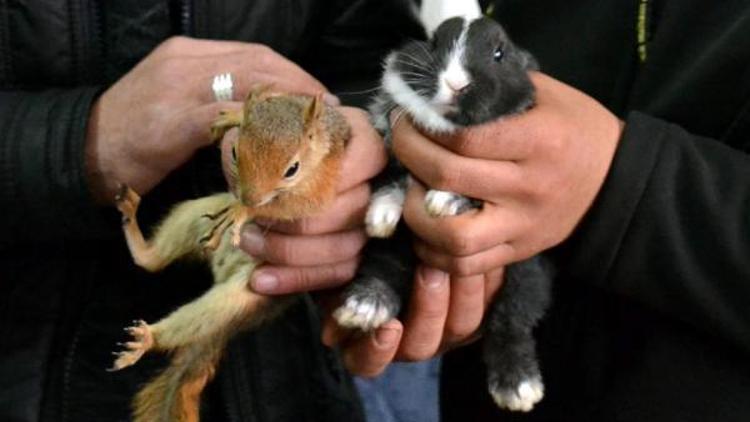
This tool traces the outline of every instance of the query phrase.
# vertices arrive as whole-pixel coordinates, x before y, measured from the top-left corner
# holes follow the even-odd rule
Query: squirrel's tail
[[[163,372],[153,379],[138,392],[133,402],[133,416],[135,422],[197,422],[199,418],[199,408],[201,392],[214,375],[216,367],[222,355],[226,340],[220,341],[215,339],[211,342],[198,342],[181,348],[175,351],[170,364]]]

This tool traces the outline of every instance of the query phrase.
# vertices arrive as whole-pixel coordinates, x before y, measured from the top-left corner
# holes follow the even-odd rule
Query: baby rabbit
[[[417,127],[428,133],[448,133],[524,111],[533,106],[535,92],[526,71],[538,68],[535,59],[527,52],[514,45],[500,25],[489,18],[480,17],[476,19],[454,18],[443,21],[428,42],[414,41],[386,57],[381,88],[370,109],[375,125],[384,135],[387,144],[390,148],[390,119],[393,111],[397,120],[405,112]],[[503,287],[491,305],[484,322],[484,359],[487,367],[489,391],[498,406],[517,411],[529,411],[543,396],[544,389],[536,355],[532,331],[550,303],[551,278],[550,269],[540,256],[506,266]],[[409,177],[407,170],[392,158],[386,173],[380,176],[375,186],[366,218],[367,232],[374,237],[389,237],[395,232],[401,239],[389,248],[376,239],[365,254],[357,277],[344,293],[344,304],[333,313],[339,324],[368,331],[376,328],[397,315],[412,283],[414,258],[408,247],[409,238],[396,228],[400,219]],[[450,192],[429,190],[425,198],[426,212],[435,217],[448,217],[482,206],[481,202]]]
[[[289,302],[289,298],[272,298],[253,293],[247,286],[250,274],[258,263],[237,247],[240,227],[251,218],[258,217],[286,220],[305,217],[321,211],[334,197],[339,165],[350,135],[349,125],[340,113],[323,103],[322,96],[313,97],[272,93],[267,87],[252,90],[241,111],[224,111],[212,127],[213,137],[219,140],[227,129],[239,126],[239,138],[233,146],[229,175],[232,191],[179,203],[158,227],[150,240],[145,239],[135,219],[140,197],[125,185],[117,199],[117,205],[123,216],[123,229],[131,254],[138,265],[150,271],[158,271],[177,259],[187,256],[199,257],[210,263],[215,285],[200,297],[176,310],[153,325],[140,320],[125,330],[133,337],[117,355],[112,370],[119,370],[134,364],[146,353],[152,350],[172,353],[170,366],[140,390],[133,403],[134,421],[197,421],[201,391],[214,373],[228,340],[239,331],[257,326],[280,313]]]

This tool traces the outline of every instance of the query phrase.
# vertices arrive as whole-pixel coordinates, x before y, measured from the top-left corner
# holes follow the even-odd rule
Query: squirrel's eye
[[[288,179],[293,177],[294,176],[295,176],[299,169],[299,161],[297,161],[289,167],[286,171],[284,175],[284,178]]]
[[[504,52],[501,47],[497,47],[493,54],[493,58],[495,62],[499,62],[504,56]]]

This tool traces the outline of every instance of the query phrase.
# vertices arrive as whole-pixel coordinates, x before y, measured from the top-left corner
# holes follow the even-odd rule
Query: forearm
[[[96,234],[102,235],[101,228],[106,227],[99,208],[93,202],[87,181],[85,161],[85,138],[87,119],[91,104],[99,90],[95,87],[65,90],[51,90],[35,92],[0,92],[0,130],[3,134],[0,144],[0,197],[6,217],[0,220],[0,227],[4,233],[2,243],[44,242],[61,241],[71,237],[83,237]]]
[[[750,295],[750,160],[747,155],[710,140],[694,136],[675,126],[643,115],[630,115],[610,173],[595,204],[575,234],[560,250],[561,265],[570,279],[590,282],[624,295],[703,329],[720,335],[750,351],[750,315],[745,311]]]

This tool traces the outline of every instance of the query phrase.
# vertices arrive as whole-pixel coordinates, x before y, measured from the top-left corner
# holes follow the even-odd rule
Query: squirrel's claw
[[[126,349],[122,351],[112,353],[116,358],[111,368],[106,370],[112,372],[120,370],[134,364],[147,352],[154,346],[154,341],[150,326],[144,320],[136,320],[133,326],[124,328],[133,338],[133,341],[117,344]]]

